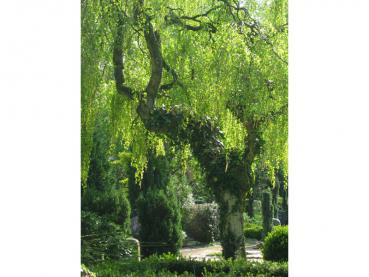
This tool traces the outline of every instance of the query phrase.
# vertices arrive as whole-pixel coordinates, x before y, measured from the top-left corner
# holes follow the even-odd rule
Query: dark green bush
[[[90,265],[101,260],[118,260],[136,256],[135,250],[126,240],[127,235],[123,229],[118,225],[108,220],[104,217],[98,215],[92,212],[88,212],[81,210],[81,259],[83,264]]]
[[[263,231],[263,227],[261,225],[253,224],[248,224],[244,229],[244,233],[246,238],[251,238],[259,240],[263,239],[262,238]]]
[[[123,189],[110,189],[103,191],[99,191],[95,189],[91,188],[87,188],[83,196],[82,201],[82,210],[93,212],[100,216],[101,216],[114,223],[120,225],[122,229],[128,234],[130,231],[130,212],[131,214],[130,204],[125,192]]]
[[[266,236],[272,229],[273,208],[272,203],[272,194],[270,190],[267,190],[263,192],[262,197],[262,206],[263,226],[263,235]]]
[[[185,214],[186,216],[184,220],[184,229],[187,235],[193,239],[200,242],[207,243],[213,242],[219,238],[219,215],[218,208],[217,204],[213,203],[206,203],[204,204],[193,204],[186,208]]]
[[[180,210],[174,196],[161,189],[155,188],[150,188],[144,193],[140,197],[137,202],[139,219],[141,227],[140,232],[141,247],[143,256],[147,256],[155,253],[160,254],[169,252],[177,254],[182,244],[182,240],[181,217]]]
[[[287,261],[288,259],[288,226],[275,226],[271,232],[267,235],[264,241],[263,250],[263,255],[265,260],[276,261]]]
[[[258,262],[250,262],[243,260],[200,261],[188,260],[183,258],[179,258],[173,255],[158,256],[154,255],[139,262],[114,262],[102,263],[95,266],[93,270],[98,276],[194,276],[198,277],[203,276],[265,276],[281,277],[288,276],[288,266],[286,262],[279,263],[266,261],[262,263]],[[152,275],[145,275],[148,271]],[[168,275],[159,275],[165,273]]]

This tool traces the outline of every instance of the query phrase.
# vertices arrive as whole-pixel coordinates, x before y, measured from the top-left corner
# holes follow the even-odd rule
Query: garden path
[[[188,246],[184,247],[180,250],[181,255],[186,258],[189,258],[197,260],[219,260],[221,257],[222,248],[220,243],[215,243],[211,245]],[[262,255],[259,247],[260,241],[253,239],[246,239],[246,251],[248,260],[257,261],[262,261]]]

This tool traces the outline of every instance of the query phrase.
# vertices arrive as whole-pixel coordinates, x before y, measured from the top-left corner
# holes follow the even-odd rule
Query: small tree
[[[159,254],[168,252],[177,254],[182,244],[182,238],[181,217],[180,208],[175,194],[173,190],[169,185],[169,173],[168,169],[169,165],[168,158],[163,156],[157,157],[152,153],[150,153],[147,169],[144,174],[143,180],[141,185],[142,189],[140,196],[137,202],[138,216],[141,227],[140,232],[140,236],[142,248],[142,255],[147,256],[155,253]]]
[[[168,195],[164,190],[160,189],[151,188],[144,193],[143,193],[138,201],[138,212],[141,226],[140,233],[140,237],[142,241],[142,255],[147,256],[155,253],[160,254],[169,252],[172,253],[177,254],[182,243],[181,226],[181,218],[178,206],[174,198]]]

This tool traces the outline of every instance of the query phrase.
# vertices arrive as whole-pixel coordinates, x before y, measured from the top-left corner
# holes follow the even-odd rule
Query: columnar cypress
[[[273,210],[273,216],[274,218],[278,218],[278,200],[280,184],[280,181],[277,176],[272,192],[273,198],[272,196]]]
[[[272,218],[273,212],[272,199],[272,195],[270,190],[268,189],[269,190],[265,190],[262,195],[262,206],[263,224],[264,236],[266,236],[272,229]]]

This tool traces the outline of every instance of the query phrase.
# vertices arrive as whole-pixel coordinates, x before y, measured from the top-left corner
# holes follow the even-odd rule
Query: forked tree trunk
[[[239,196],[227,191],[222,194],[222,197],[220,205],[220,228],[221,242],[223,249],[223,256],[226,258],[234,258],[239,257],[246,258],[245,242],[243,230],[243,217],[241,201]]]

